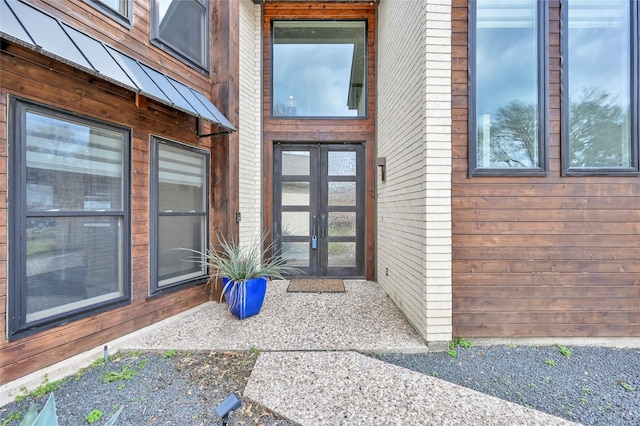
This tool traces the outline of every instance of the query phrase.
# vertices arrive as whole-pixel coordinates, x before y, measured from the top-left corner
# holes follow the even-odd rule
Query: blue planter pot
[[[243,283],[230,283],[231,280],[223,276],[222,281],[224,290],[224,295],[231,312],[240,319],[243,319],[258,314],[263,304],[266,293],[267,281],[267,277],[263,277],[250,279]]]

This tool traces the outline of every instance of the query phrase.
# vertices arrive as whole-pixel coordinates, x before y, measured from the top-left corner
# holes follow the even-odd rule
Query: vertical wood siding
[[[6,383],[42,368],[164,319],[208,300],[208,290],[201,286],[192,287],[149,299],[149,147],[151,134],[210,150],[219,141],[214,138],[196,138],[196,118],[148,100],[145,107],[136,108],[135,94],[27,49],[3,42],[0,58],[0,221],[0,358],[0,383]],[[7,331],[5,322],[7,301],[7,123],[7,98],[10,94],[132,129],[131,202],[131,221],[132,269],[131,273],[132,301],[129,305],[76,321],[10,342],[6,339]],[[133,29],[128,29],[111,20],[82,0],[54,1],[32,1],[32,3],[73,26],[207,94],[212,93],[212,79],[221,80],[224,76],[206,76],[152,46],[149,41],[149,0],[136,0],[134,4]],[[202,128],[205,133],[215,130],[205,123]],[[216,49],[215,40],[212,36],[212,52]],[[212,53],[212,63],[217,57]]]
[[[550,1],[549,49],[550,61],[550,147],[550,173],[548,177],[468,177],[467,86],[467,0],[453,0],[452,112],[453,116],[453,313],[454,335],[469,337],[546,337],[565,336],[588,337],[640,336],[640,177],[561,177],[560,122],[560,6],[558,0]]]

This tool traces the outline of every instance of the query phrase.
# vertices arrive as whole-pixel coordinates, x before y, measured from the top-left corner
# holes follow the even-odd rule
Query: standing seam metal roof
[[[230,122],[204,94],[90,36],[46,13],[32,6],[16,0],[0,0],[0,34],[2,38],[14,42],[98,77],[181,111],[216,124],[229,132],[237,130]]]

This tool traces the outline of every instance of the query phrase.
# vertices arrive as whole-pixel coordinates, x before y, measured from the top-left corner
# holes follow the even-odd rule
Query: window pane
[[[152,243],[156,264],[152,278],[152,292],[177,283],[185,283],[191,279],[202,277],[207,274],[207,266],[202,264],[203,256],[193,252],[205,253],[208,247],[208,153],[187,145],[182,145],[154,138],[154,148],[158,152],[154,175],[158,179],[155,196],[157,203],[152,210],[152,214],[157,216],[157,232],[152,233]]]
[[[300,267],[307,267],[310,265],[309,256],[309,250],[310,244],[307,242],[282,242],[282,256],[286,261],[287,266]]]
[[[325,116],[336,117],[341,116],[363,117],[366,113],[366,25],[364,21],[274,21],[273,26],[273,94],[272,115],[310,117]]]
[[[476,12],[475,67],[476,113],[476,143],[476,160],[478,168],[525,168],[540,167],[538,123],[538,85],[537,0],[478,0]]]
[[[568,70],[570,167],[582,168],[587,167],[605,168],[632,167],[631,142],[631,107],[630,91],[631,73],[630,42],[631,38],[630,25],[630,9],[628,0],[573,0],[568,2]]]
[[[293,175],[310,176],[310,153],[307,151],[282,151],[282,175]]]
[[[357,197],[356,188],[356,182],[328,182],[328,202],[329,206],[355,206]]]
[[[158,254],[158,276],[159,286],[170,284],[176,281],[204,275],[206,271],[206,267],[199,263],[200,257],[188,249],[202,252],[206,251],[206,216],[163,216],[159,219],[158,234],[159,247]]]
[[[116,132],[34,113],[26,112],[26,176],[27,210],[95,211],[122,210],[122,189],[124,136],[122,132]]]
[[[328,229],[328,236],[356,236],[356,212],[329,212]]]
[[[356,152],[329,151],[328,154],[328,172],[329,176],[356,176]]]
[[[158,199],[160,212],[175,212],[179,211],[188,212],[204,212],[206,208],[206,158],[203,154],[163,144],[159,144],[159,190]]]
[[[294,181],[290,182],[282,182],[282,206],[308,206],[310,201],[310,186],[309,182],[297,182]]]
[[[208,35],[206,22],[207,17],[207,8],[204,2],[200,0],[156,0],[157,16],[156,28],[159,39],[177,52],[185,56],[204,68],[207,64]]]
[[[282,212],[282,236],[305,236],[309,235],[309,212]]]
[[[29,322],[115,298],[123,295],[122,247],[123,243],[122,228],[122,219],[118,217],[65,217],[43,218],[27,218],[26,261],[26,320]]]
[[[96,0],[110,8],[115,11],[124,16],[128,15],[127,14],[127,0]]]
[[[356,242],[328,242],[328,267],[356,267]]]

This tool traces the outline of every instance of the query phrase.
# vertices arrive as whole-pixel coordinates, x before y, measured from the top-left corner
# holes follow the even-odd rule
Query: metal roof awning
[[[32,6],[16,0],[0,0],[0,34],[2,38],[16,43],[137,93],[178,110],[215,124],[225,129],[226,134],[237,130],[209,99],[204,94],[84,33]]]

